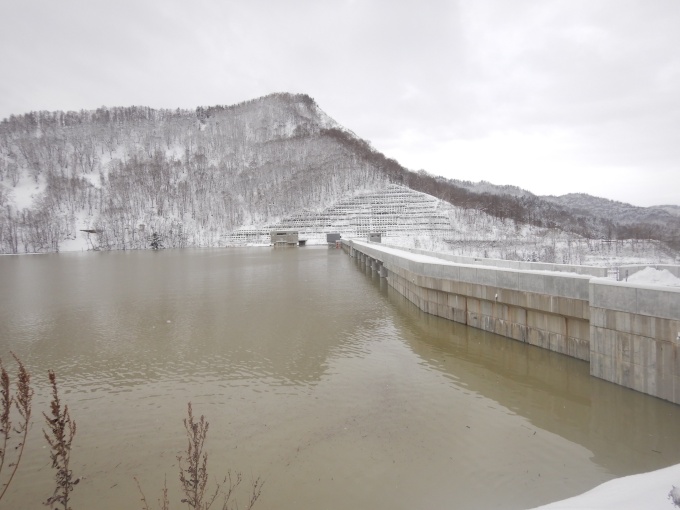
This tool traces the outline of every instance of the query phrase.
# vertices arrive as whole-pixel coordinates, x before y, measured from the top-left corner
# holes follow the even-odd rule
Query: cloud
[[[538,193],[584,191],[649,205],[660,199],[678,204],[679,197],[673,190],[659,194],[658,181],[665,181],[671,190],[680,187],[680,145],[672,141],[680,127],[679,75],[675,48],[680,47],[680,36],[673,23],[680,11],[680,3],[662,2],[651,8],[643,2],[468,2],[461,11],[465,57],[461,74],[464,85],[439,104],[440,114],[426,117],[427,125],[413,125],[398,137],[377,139],[376,145],[409,166],[452,177],[520,185]],[[463,109],[452,101],[464,101]],[[409,132],[421,135],[409,138]]]
[[[514,180],[511,184],[547,182],[546,188],[557,194],[571,184],[559,176],[585,174],[581,191],[594,192],[593,175],[604,181],[616,180],[616,174],[637,176],[638,182],[668,179],[679,188],[680,145],[676,140],[680,125],[680,62],[678,58],[680,3],[675,0],[543,0],[434,0],[430,2],[373,0],[321,2],[306,0],[199,1],[188,3],[181,0],[102,2],[5,0],[2,9],[7,28],[0,33],[0,117],[38,109],[62,110],[138,104],[171,108],[234,103],[278,91],[309,93],[329,115],[407,166],[453,177]],[[536,179],[540,168],[560,168],[548,178]]]

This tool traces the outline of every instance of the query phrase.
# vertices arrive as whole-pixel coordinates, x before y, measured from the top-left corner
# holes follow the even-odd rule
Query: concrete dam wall
[[[343,241],[343,249],[387,278],[388,284],[425,312],[590,362],[591,375],[676,403],[680,403],[680,288],[647,286],[605,279],[607,269],[491,260],[454,257],[415,250],[406,250],[360,241]]]

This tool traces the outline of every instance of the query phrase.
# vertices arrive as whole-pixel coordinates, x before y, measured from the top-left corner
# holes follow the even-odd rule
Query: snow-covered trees
[[[147,236],[139,234],[139,224],[160,233],[170,246],[218,244],[223,234],[245,223],[264,222],[302,208],[319,208],[358,188],[366,188],[388,182],[379,170],[360,160],[335,140],[322,134],[323,129],[336,126],[308,96],[277,94],[235,106],[202,108],[192,111],[140,108],[102,108],[87,112],[35,112],[0,122],[0,203],[3,213],[0,222],[0,252],[56,250],[59,238],[74,238],[81,229],[97,230],[90,240],[102,249],[148,248]]]
[[[89,234],[92,245],[104,249],[149,248],[148,235],[140,227],[161,234],[167,246],[220,245],[225,234],[239,227],[270,224],[304,211],[320,211],[360,191],[381,189],[389,183],[405,185],[471,212],[469,217],[481,222],[482,213],[499,220],[570,231],[582,237],[653,238],[679,242],[680,218],[660,224],[631,221],[624,224],[517,190],[484,189],[420,172],[410,172],[340,126],[322,112],[308,95],[275,94],[236,105],[180,110],[156,110],[144,107],[110,108],[76,112],[33,112],[0,121],[0,253],[58,250],[62,243],[84,235],[79,230],[96,230],[97,234]]]

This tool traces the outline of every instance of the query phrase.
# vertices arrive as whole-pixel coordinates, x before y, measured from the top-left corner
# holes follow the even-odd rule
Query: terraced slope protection
[[[381,190],[359,193],[318,212],[304,211],[291,215],[278,222],[256,228],[239,228],[225,237],[226,244],[268,244],[271,230],[289,229],[297,230],[303,239],[323,242],[327,233],[340,233],[344,238],[367,237],[369,233],[379,233],[386,237],[398,237],[420,235],[444,238],[451,237],[454,207],[429,195],[415,191],[403,186],[389,184]]]

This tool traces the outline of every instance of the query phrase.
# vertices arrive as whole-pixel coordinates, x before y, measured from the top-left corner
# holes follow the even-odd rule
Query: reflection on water
[[[211,421],[209,445],[214,475],[231,467],[262,476],[267,480],[259,508],[523,508],[574,495],[610,478],[680,463],[680,411],[673,405],[589,377],[588,364],[421,313],[374,274],[336,249],[310,248],[299,249],[227,249],[68,254],[0,258],[0,356],[16,351],[35,375],[37,411],[46,408],[45,373],[49,367],[57,371],[64,397],[79,425],[73,455],[75,472],[86,477],[74,493],[74,508],[139,508],[133,480],[135,474],[152,495],[167,473],[172,496],[176,496],[177,457],[184,446],[182,420],[188,400]],[[52,474],[36,421],[21,473],[9,496],[9,508],[37,507],[49,494]]]

